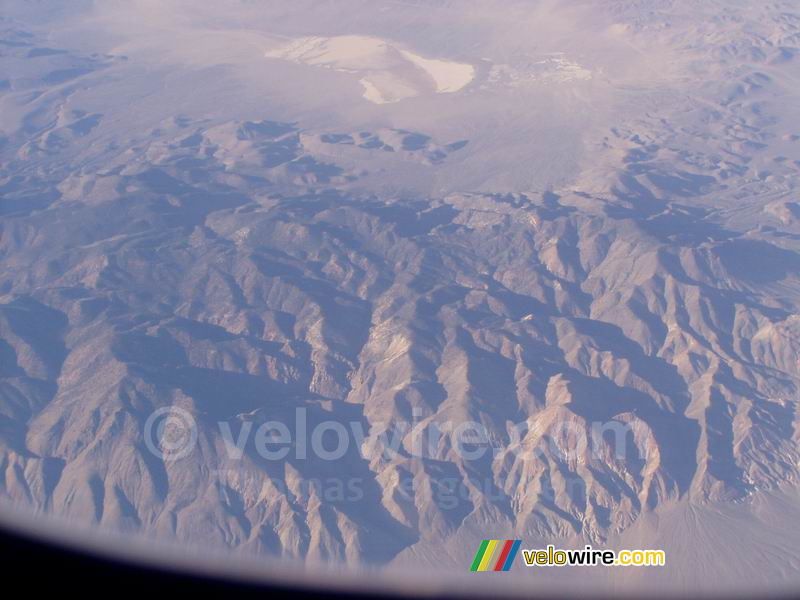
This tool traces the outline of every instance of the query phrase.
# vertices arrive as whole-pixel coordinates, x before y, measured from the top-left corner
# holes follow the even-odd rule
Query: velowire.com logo
[[[483,540],[477,552],[470,568],[470,571],[509,571],[517,554],[522,540]]]

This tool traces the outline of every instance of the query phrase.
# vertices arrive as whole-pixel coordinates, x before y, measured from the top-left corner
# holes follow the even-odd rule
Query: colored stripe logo
[[[470,568],[470,571],[509,571],[517,554],[522,540],[483,540],[477,552]]]

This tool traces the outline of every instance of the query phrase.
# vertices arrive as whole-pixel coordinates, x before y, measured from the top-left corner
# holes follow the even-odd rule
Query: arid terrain
[[[188,547],[206,547],[281,561],[462,576],[482,538],[522,538],[524,544],[664,547],[669,561],[662,570],[602,570],[535,573],[542,585],[657,586],[669,591],[796,587],[800,581],[798,405],[800,378],[800,3],[793,1],[402,1],[292,2],[153,0],[64,2],[5,0],[0,11],[0,503],[87,529]],[[336,460],[294,451],[274,461],[248,443],[239,457],[230,451],[244,425],[279,421],[295,432],[300,407],[308,428],[328,421],[401,428],[395,455],[365,452],[355,442]],[[196,422],[196,442],[187,456],[171,461],[150,451],[143,436],[151,413],[177,406]],[[413,439],[444,423],[480,423],[492,452],[473,459],[445,437],[418,455]],[[558,432],[590,431],[596,423],[623,435],[592,438],[591,453],[558,452]],[[518,564],[502,585],[524,587],[533,573]]]

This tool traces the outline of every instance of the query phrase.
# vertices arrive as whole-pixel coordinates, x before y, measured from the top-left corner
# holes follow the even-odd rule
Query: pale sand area
[[[359,81],[364,89],[363,98],[378,104],[390,103],[417,96],[432,93],[455,93],[468,85],[476,77],[473,65],[440,59],[427,58],[407,50],[398,48],[382,39],[368,36],[347,35],[332,37],[306,37],[293,40],[278,48],[266,52],[266,57],[284,60],[307,65],[327,68],[342,72],[361,75]]]

